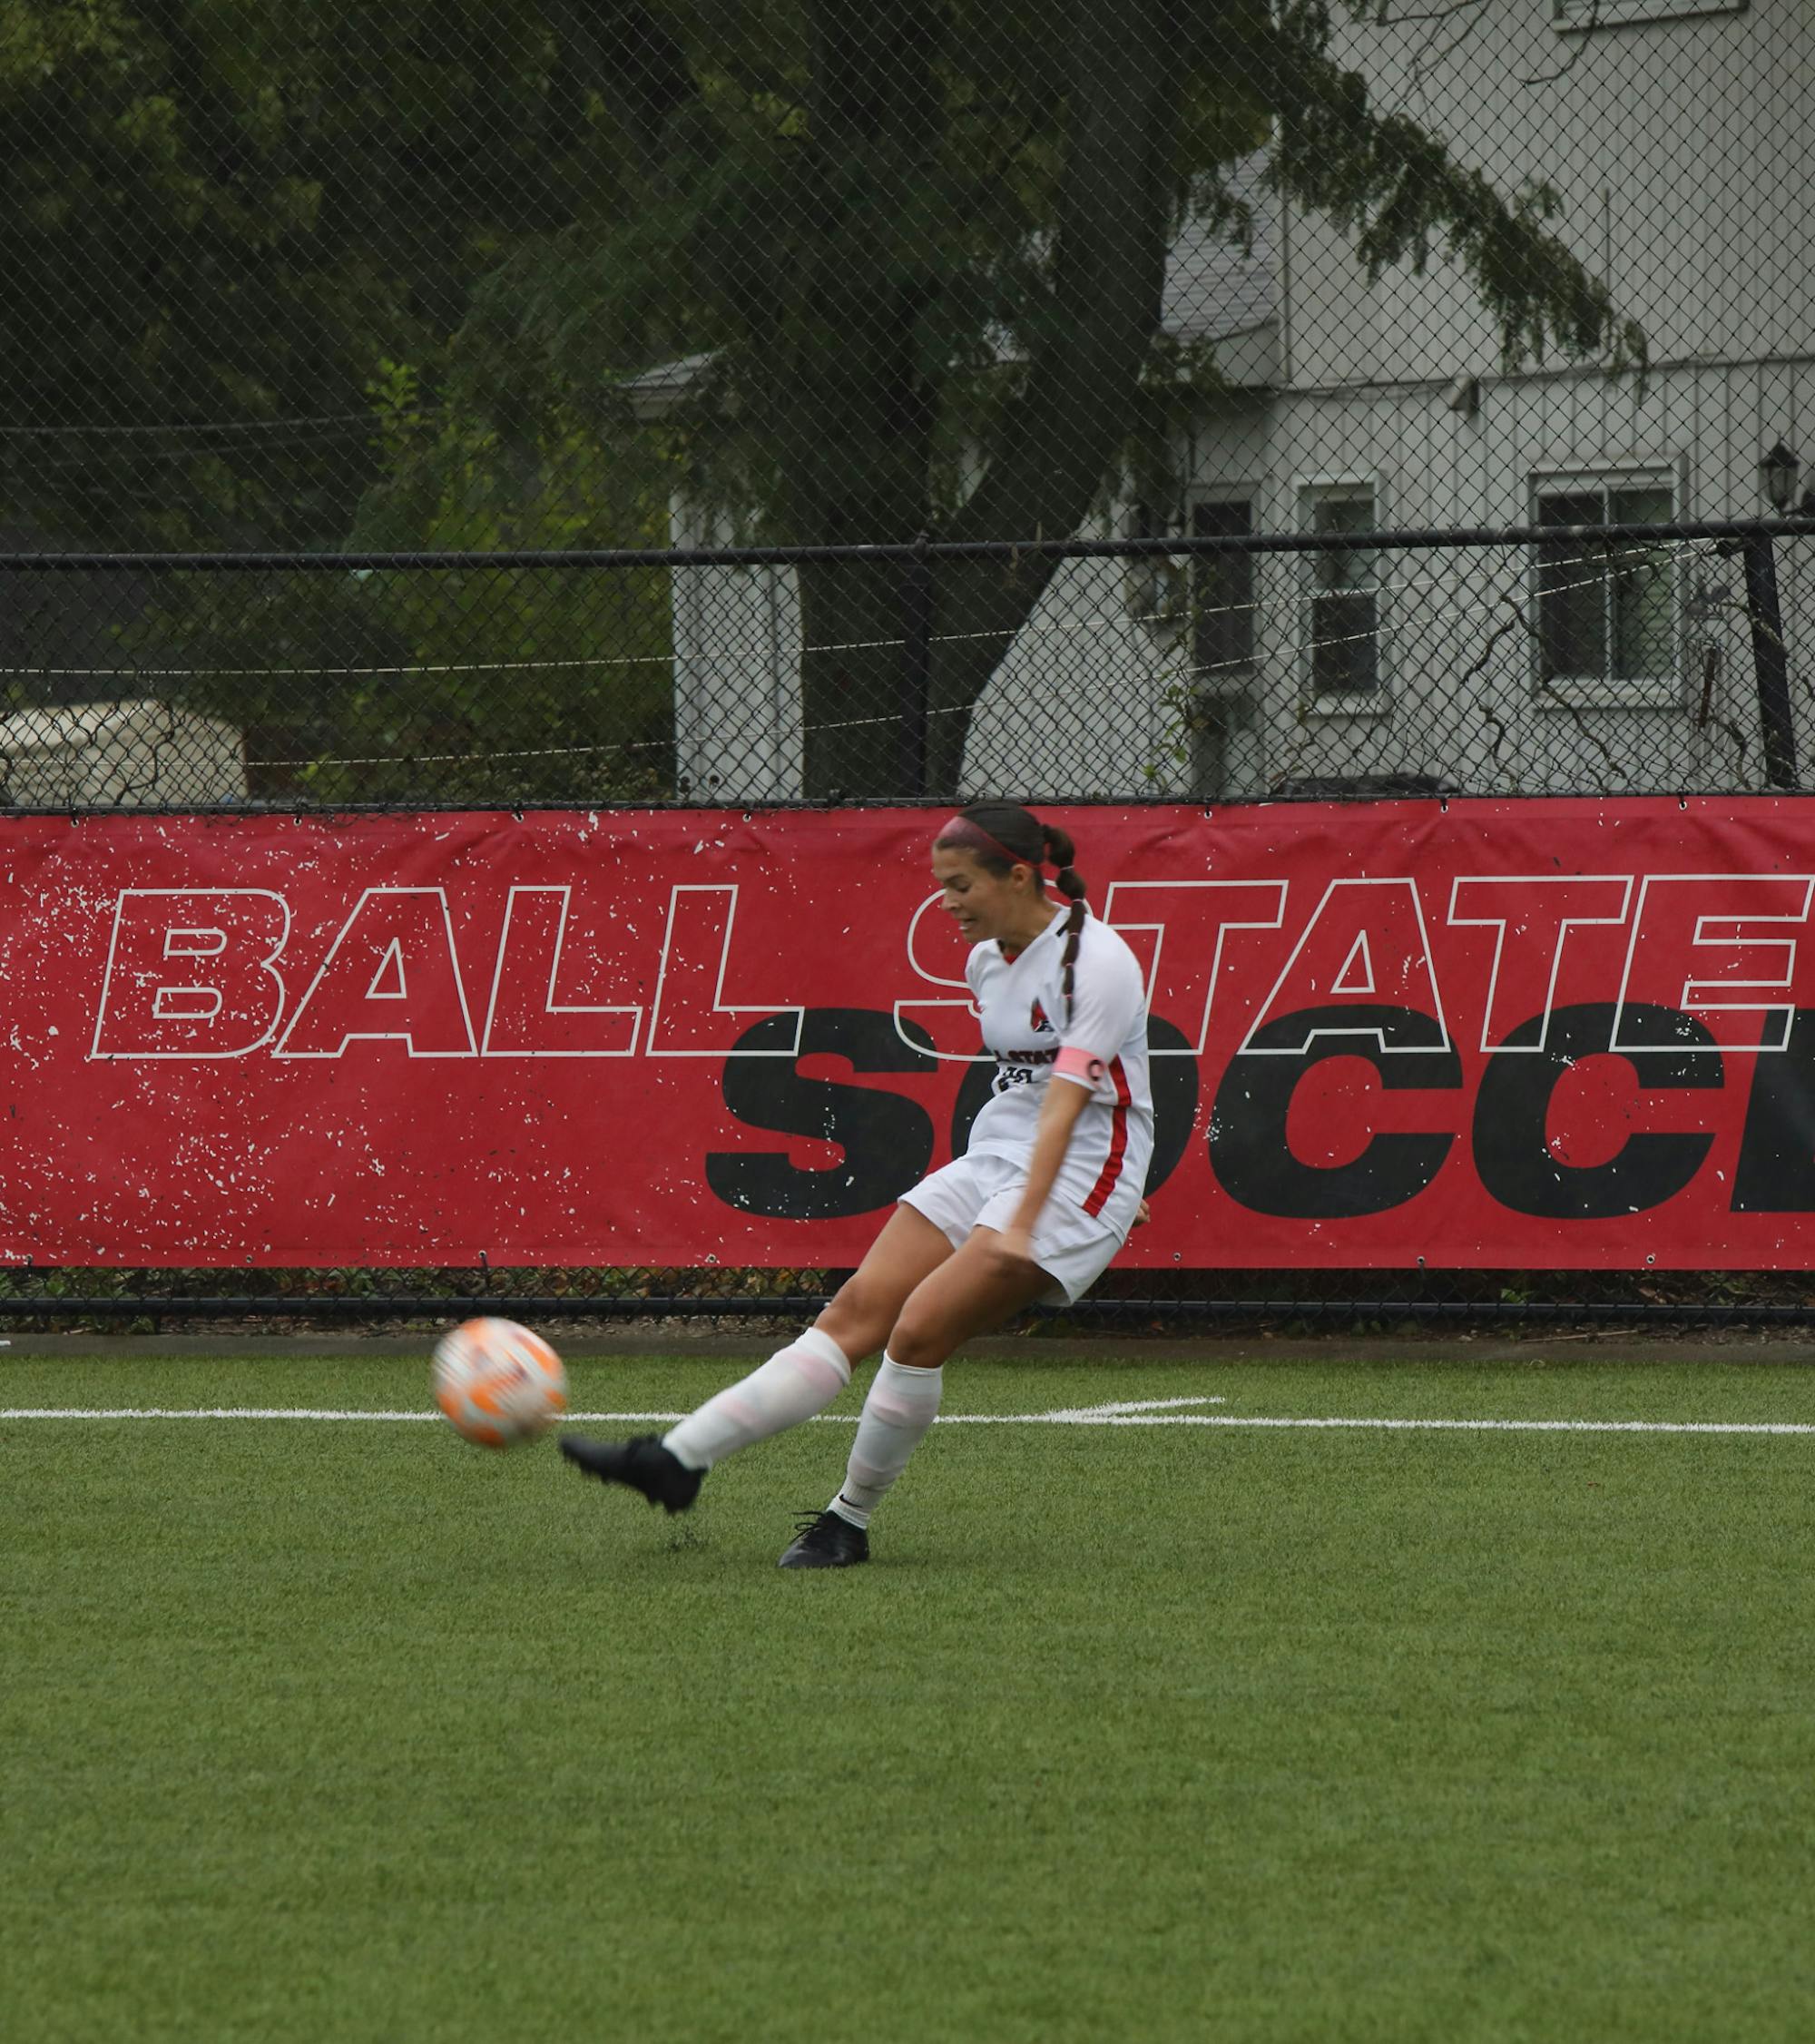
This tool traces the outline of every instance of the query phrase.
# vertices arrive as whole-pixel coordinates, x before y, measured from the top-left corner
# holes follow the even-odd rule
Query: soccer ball
[[[515,1322],[497,1318],[477,1318],[447,1332],[434,1349],[433,1377],[437,1405],[454,1427],[467,1440],[488,1447],[504,1448],[537,1438],[566,1410],[565,1371],[558,1356],[542,1338]]]

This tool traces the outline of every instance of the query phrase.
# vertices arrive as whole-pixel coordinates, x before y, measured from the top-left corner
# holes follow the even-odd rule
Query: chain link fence
[[[15,0],[0,34],[0,784],[15,810],[855,801],[1006,793],[1039,801],[1793,791],[1815,748],[1815,235],[1806,192],[1815,19],[1802,0],[425,0],[425,4]],[[672,1273],[597,1279],[598,1297],[677,1298]],[[1588,1302],[1578,1274],[1525,1298]]]
[[[75,541],[108,548],[687,543],[717,533],[795,544],[1063,535],[1106,510],[1147,528],[1376,527],[1525,523],[1541,497],[1590,498],[1614,517],[1744,516],[1758,507],[1760,458],[1806,431],[1810,232],[1803,182],[1811,29],[1800,0],[1371,0],[1354,5],[1243,0],[1045,0],[1041,6],[580,4],[568,0],[319,0],[309,7],[15,0],[0,47],[6,388],[0,492],[15,545]]]

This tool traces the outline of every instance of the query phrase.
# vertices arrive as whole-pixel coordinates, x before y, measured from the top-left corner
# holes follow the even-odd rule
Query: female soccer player
[[[1070,838],[1014,804],[988,802],[964,809],[937,832],[931,866],[944,908],[972,944],[966,975],[996,1069],[991,1096],[975,1120],[965,1154],[908,1191],[861,1264],[809,1331],[665,1434],[611,1444],[567,1435],[561,1451],[587,1473],[633,1489],[674,1513],[692,1506],[706,1472],[728,1454],[809,1419],[849,1384],[853,1365],[882,1349],[839,1493],[780,1556],[781,1567],[840,1567],[868,1560],[868,1522],[935,1419],[941,1400],[943,1363],[967,1340],[1036,1301],[1074,1302],[1097,1279],[1139,1218],[1153,1135],[1143,975],[1125,941],[1088,912]],[[1046,894],[1042,870],[1050,860],[1066,909]]]

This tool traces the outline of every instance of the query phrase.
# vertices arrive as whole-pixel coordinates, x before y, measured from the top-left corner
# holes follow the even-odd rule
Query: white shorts
[[[957,1249],[978,1225],[1002,1231],[1012,1220],[1027,1176],[1023,1165],[1006,1157],[986,1154],[960,1157],[930,1174],[899,1199],[934,1223]],[[1086,1292],[1123,1246],[1127,1233],[1084,1213],[1055,1187],[1032,1232],[1035,1263],[1056,1282],[1039,1302],[1068,1304]]]

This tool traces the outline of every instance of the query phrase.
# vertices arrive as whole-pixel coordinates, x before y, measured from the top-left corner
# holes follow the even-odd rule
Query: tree
[[[466,310],[470,287],[513,236],[580,220],[610,140],[599,136],[534,0],[441,0],[401,6],[371,0],[312,0],[307,7],[239,0],[14,0],[0,17],[0,344],[6,398],[0,421],[0,496],[32,524],[80,541],[117,545],[338,545],[381,459],[366,389],[384,359],[432,364]]]
[[[349,540],[361,551],[422,550],[496,556],[476,568],[168,574],[159,607],[118,630],[120,653],[159,671],[158,692],[234,723],[244,732],[252,796],[282,802],[586,802],[663,797],[674,786],[669,579],[660,567],[597,570],[515,565],[517,552],[615,546],[631,532],[651,540],[666,512],[667,479],[652,461],[636,462],[550,418],[531,448],[535,484],[524,486],[522,452],[449,410],[426,414],[417,377],[403,365],[388,365],[373,389],[382,459]],[[184,680],[169,679],[170,647],[181,647]]]
[[[667,483],[654,464],[609,457],[553,403],[519,414],[501,389],[463,413],[446,391],[446,352],[476,281],[526,234],[600,231],[594,213],[628,187],[615,162],[624,124],[604,118],[537,0],[16,0],[0,15],[0,518],[32,539],[123,549],[631,545],[660,540]],[[486,578],[167,575],[122,602],[120,577],[94,594],[113,610],[113,652],[96,667],[150,671],[144,688],[230,718],[246,730],[258,794],[288,799],[527,799],[663,792],[672,782],[665,578],[508,575]],[[100,673],[32,680],[6,693],[17,703],[128,692],[132,681]]]
[[[1509,360],[1546,350],[1638,360],[1643,340],[1545,222],[1553,199],[1538,189],[1507,199],[1412,121],[1372,108],[1363,81],[1334,62],[1325,0],[705,0],[582,6],[550,7],[551,24],[584,19],[594,66],[615,78],[628,193],[613,230],[532,237],[479,290],[456,370],[596,411],[603,433],[629,429],[603,408],[614,382],[665,359],[699,358],[691,389],[665,428],[698,493],[735,509],[763,539],[799,544],[1062,536],[1075,531],[1115,470],[1145,403],[1183,378],[1214,388],[1214,361],[1169,349],[1159,323],[1167,247],[1182,217],[1227,210],[1222,169],[1266,142],[1279,190],[1349,228],[1369,274],[1440,251],[1463,266],[1499,324]],[[1052,562],[1026,555],[1011,563],[942,564],[930,590],[932,644],[924,673],[902,660],[901,572],[861,563],[807,564],[800,572],[807,792],[817,796],[952,791],[973,706],[1052,575]]]

